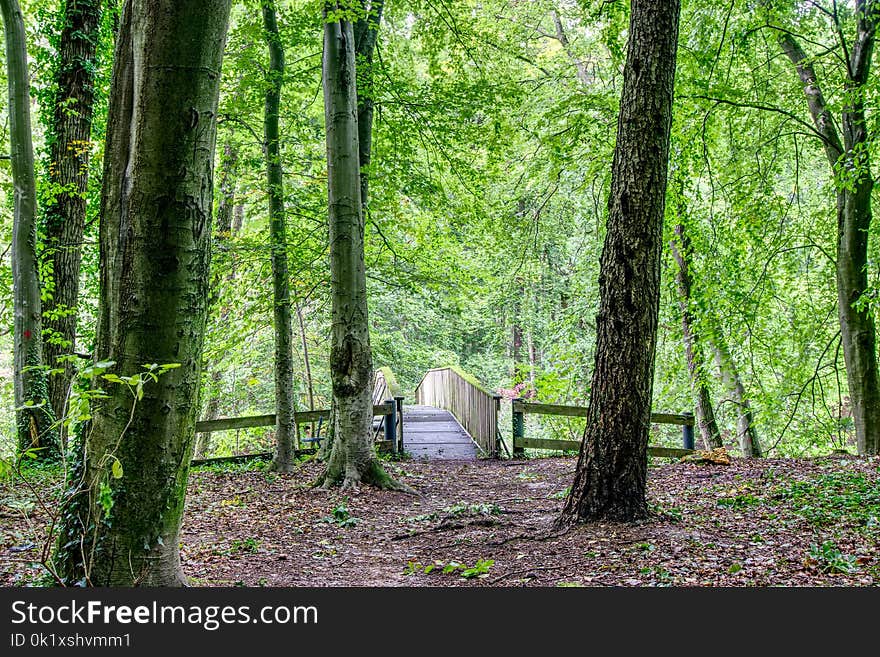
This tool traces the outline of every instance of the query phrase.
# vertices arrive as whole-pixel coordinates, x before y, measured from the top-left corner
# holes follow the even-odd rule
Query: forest
[[[0,583],[6,586],[867,586],[880,584],[880,384],[875,317],[880,301],[879,227],[872,221],[874,133],[880,134],[880,73],[872,66],[880,2],[864,0],[0,0],[4,35],[0,58],[0,499]]]

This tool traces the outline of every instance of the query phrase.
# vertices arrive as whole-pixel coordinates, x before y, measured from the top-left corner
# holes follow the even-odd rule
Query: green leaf
[[[123,468],[121,462],[117,459],[115,459],[111,467],[111,471],[113,478],[118,479],[122,478],[123,474]]]

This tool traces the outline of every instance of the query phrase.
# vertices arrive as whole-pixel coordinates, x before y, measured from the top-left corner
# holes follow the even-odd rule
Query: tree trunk
[[[284,53],[277,24],[274,0],[262,0],[262,10],[265,33],[270,59],[265,101],[264,132],[270,223],[270,238],[272,250],[273,296],[275,341],[275,405],[276,409],[275,450],[271,468],[276,471],[292,472],[295,446],[294,398],[293,381],[294,374],[292,340],[292,323],[283,186],[283,174],[280,156],[279,127],[280,98],[285,68]]]
[[[757,431],[754,425],[754,420],[748,397],[734,361],[720,333],[716,331],[716,335],[711,340],[715,356],[715,360],[723,382],[729,393],[733,402],[738,407],[737,434],[742,456],[746,458],[761,458],[763,454]]]
[[[868,240],[872,218],[871,197],[873,186],[869,157],[870,142],[866,120],[865,97],[876,33],[877,3],[871,0],[856,0],[857,37],[848,51],[847,72],[843,93],[845,103],[841,119],[842,141],[824,99],[815,70],[794,36],[784,31],[779,38],[781,47],[795,68],[801,82],[814,125],[823,142],[824,149],[837,187],[837,221],[838,227],[836,269],[839,320],[858,451],[862,455],[880,454],[880,381],[876,350],[876,328],[870,304],[863,302],[867,286]]]
[[[305,373],[307,392],[308,397],[309,411],[315,410],[314,391],[314,387],[312,377],[309,351],[301,306],[297,303],[296,311],[300,333]],[[310,431],[310,437],[315,439],[315,425],[312,421]]]
[[[65,582],[107,586],[174,586],[186,584],[179,558],[179,533],[197,413],[203,340],[208,307],[213,163],[220,70],[231,0],[155,0],[149,3],[126,1],[116,48],[107,133],[101,212],[101,287],[96,358],[115,363],[109,371],[120,377],[138,377],[144,384],[111,383],[105,386],[108,397],[95,406],[82,467],[80,490],[63,516],[58,568]],[[147,363],[179,367],[153,371],[155,380],[145,372]]]
[[[719,448],[723,445],[711,402],[710,391],[704,377],[705,360],[702,346],[694,330],[691,309],[692,278],[689,271],[690,241],[685,233],[684,224],[677,224],[674,230],[679,242],[672,241],[670,248],[678,266],[676,277],[680,298],[679,304],[682,316],[683,339],[690,382],[695,404],[697,424],[705,449]]]
[[[362,13],[354,27],[356,66],[358,138],[358,152],[359,158],[362,211],[366,214],[368,210],[369,194],[369,167],[371,160],[374,105],[374,83],[373,56],[385,0],[370,1],[360,0]]]
[[[12,262],[14,309],[14,395],[19,451],[37,448],[35,454],[41,458],[53,458],[59,455],[60,443],[48,392],[43,356],[41,295],[36,254],[36,191],[30,113],[30,99],[26,41],[23,17],[17,0],[0,0],[5,36],[9,105],[10,156],[14,191],[14,210],[12,248]]]
[[[238,155],[236,150],[229,142],[224,145],[219,186],[221,197],[216,216],[214,235],[215,246],[220,250],[226,249],[229,238],[237,233],[232,224],[235,201]],[[220,404],[219,388],[223,378],[222,361],[209,368],[211,372],[211,385],[209,389],[209,397],[202,420],[207,421],[215,419],[219,416]],[[204,432],[197,435],[193,458],[199,459],[204,458],[212,451],[212,432]],[[216,293],[212,297],[212,304],[215,304],[220,295],[220,285],[234,282],[236,272],[233,264],[226,276],[221,279],[216,267],[210,289]],[[220,313],[220,326],[225,325],[229,312],[228,306],[222,306]]]
[[[86,203],[95,81],[97,67],[96,54],[100,34],[101,0],[67,0],[64,6],[64,25],[60,37],[56,95],[53,120],[50,130],[52,136],[49,175],[52,187],[56,192],[46,208],[46,243],[54,287],[44,310],[46,328],[50,335],[44,346],[45,363],[51,367],[63,370],[49,377],[49,393],[55,417],[62,418],[66,415],[66,406],[74,371],[70,356],[75,350],[81,252],[86,216]],[[62,441],[66,443],[66,429],[61,426]]]
[[[315,484],[327,487],[341,482],[342,488],[355,488],[361,482],[387,488],[400,487],[382,469],[376,457],[372,437],[372,385],[373,373],[368,322],[364,252],[364,216],[361,203],[354,33],[352,23],[339,15],[340,3],[325,3],[323,78],[327,148],[332,318],[330,363],[333,399],[332,427],[333,437],[326,468]]]
[[[600,263],[600,307],[597,319],[597,345],[586,427],[573,484],[558,522],[562,524],[583,521],[629,521],[648,516],[646,500],[647,447],[651,413],[654,362],[658,320],[662,237],[679,15],[679,0],[632,0],[629,37],[613,165],[607,232]]]

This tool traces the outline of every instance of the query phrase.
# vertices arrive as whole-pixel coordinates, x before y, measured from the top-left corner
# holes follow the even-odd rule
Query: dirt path
[[[183,567],[194,585],[299,586],[433,586],[872,585],[880,584],[880,460],[842,459],[739,461],[728,467],[671,464],[649,469],[649,498],[653,518],[637,525],[599,524],[558,532],[552,528],[574,469],[574,459],[550,458],[513,462],[483,461],[401,462],[388,464],[396,476],[421,492],[422,497],[367,489],[348,495],[308,488],[320,466],[309,463],[295,474],[281,476],[262,471],[230,472],[197,471],[191,477],[182,540]],[[31,511],[28,522],[17,512],[25,493],[13,505],[8,494],[0,508],[4,516],[0,539],[0,582],[6,585],[31,583],[40,567],[28,564],[40,550],[28,547],[40,525],[39,511]]]

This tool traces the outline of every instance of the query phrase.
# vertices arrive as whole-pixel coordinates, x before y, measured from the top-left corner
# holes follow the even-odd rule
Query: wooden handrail
[[[521,412],[525,414],[541,414],[574,417],[587,417],[588,407],[525,402],[514,398],[512,405],[513,412]],[[685,426],[694,426],[694,416],[690,414],[651,413],[651,422],[657,424],[671,424]]]
[[[196,432],[205,433],[226,430],[265,426],[274,426],[276,421],[275,413],[262,415],[227,418],[222,418],[206,421],[196,422]],[[294,420],[296,424],[302,424],[312,422],[320,418],[329,419],[330,409],[319,410],[294,413]],[[373,405],[374,416],[384,416],[392,412],[395,406],[392,402]]]
[[[430,369],[423,377],[416,389],[415,394],[417,404],[437,407],[451,412],[485,454],[497,455],[498,414],[500,403],[500,396],[489,391],[472,376],[455,366]]]
[[[527,414],[538,414],[571,417],[586,417],[588,413],[587,407],[526,402],[520,399],[513,399],[511,403],[513,426],[513,447],[515,456],[522,456],[526,448],[535,449],[577,451],[581,446],[581,441],[554,439],[534,439],[525,437],[525,425],[522,417]],[[690,433],[691,443],[693,438],[694,417],[690,414],[651,413],[651,423],[681,425],[685,434]],[[692,449],[661,447],[650,447],[646,450],[650,456],[678,458],[693,453]]]
[[[402,398],[405,396],[402,389],[390,367],[385,366],[377,369],[374,375],[373,397],[374,403],[380,403],[393,398]]]

